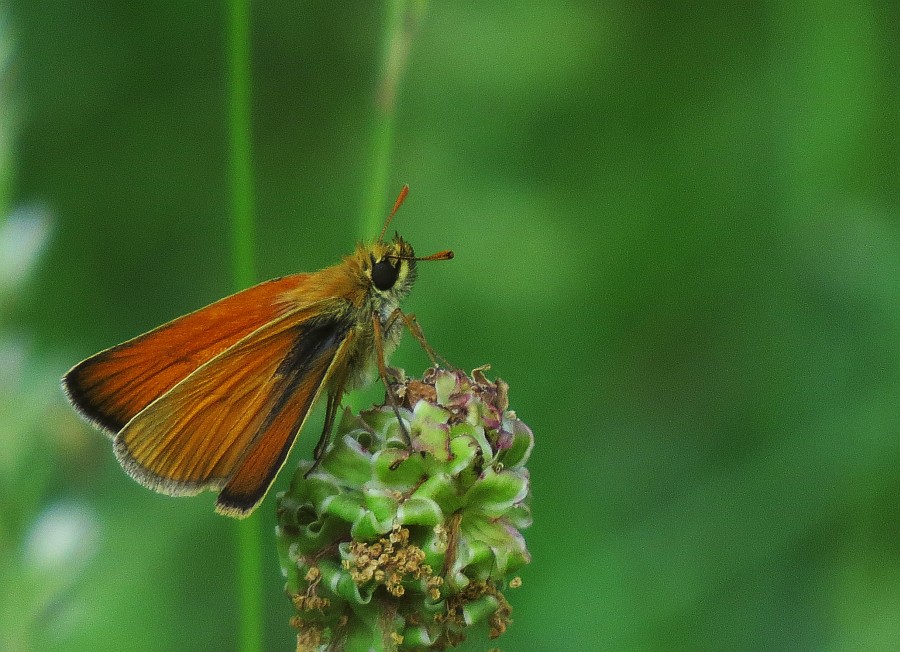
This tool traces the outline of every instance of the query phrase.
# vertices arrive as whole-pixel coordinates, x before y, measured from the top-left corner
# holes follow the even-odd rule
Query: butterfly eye
[[[376,288],[382,291],[385,291],[393,287],[398,277],[399,271],[399,265],[395,266],[390,263],[388,259],[383,259],[373,263],[371,274],[372,281]]]

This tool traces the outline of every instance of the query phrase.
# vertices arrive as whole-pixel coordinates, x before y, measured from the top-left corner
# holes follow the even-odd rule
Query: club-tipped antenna
[[[451,250],[443,250],[436,253],[426,256],[421,257],[413,256],[389,255],[387,257],[392,259],[399,260],[422,261],[429,261],[450,260],[454,258],[454,252]]]
[[[454,258],[454,254],[452,250],[444,250],[427,256],[421,257],[414,257],[414,260],[419,261],[427,261],[450,260]]]
[[[379,242],[383,242],[384,235],[392,219],[404,201],[408,194],[409,188],[408,184],[405,183],[399,194],[392,209],[385,222],[378,239]]]

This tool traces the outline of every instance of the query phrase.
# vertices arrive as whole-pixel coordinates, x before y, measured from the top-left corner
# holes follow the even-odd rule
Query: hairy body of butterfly
[[[360,245],[337,265],[309,274],[294,274],[262,283],[179,318],[138,337],[90,357],[70,370],[62,381],[68,396],[79,412],[113,437],[115,454],[125,470],[141,484],[168,495],[193,495],[205,490],[219,490],[215,510],[228,516],[245,517],[261,502],[285,460],[310,411],[322,392],[327,394],[325,427],[315,455],[322,454],[344,392],[367,383],[400,340],[404,319],[398,319],[400,302],[409,292],[416,276],[416,260],[436,260],[452,258],[451,251],[416,259],[412,247],[396,234],[392,241]]]

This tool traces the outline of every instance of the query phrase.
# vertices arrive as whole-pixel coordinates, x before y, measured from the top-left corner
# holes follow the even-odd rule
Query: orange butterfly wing
[[[181,317],[133,339],[97,354],[80,363],[68,372],[63,380],[63,386],[72,402],[85,417],[113,435],[123,428],[138,413],[202,365],[232,346],[244,337],[289,311],[292,303],[284,296],[307,281],[310,275],[296,274],[265,282],[225,298],[197,311]]]
[[[116,455],[126,471],[143,485],[169,495],[193,495],[205,489],[222,489],[215,509],[230,516],[246,516],[260,503],[287,456],[309,412],[352,338],[350,322],[323,315],[319,307],[315,310],[300,310],[283,316],[251,334],[206,363],[145,408],[117,434],[114,445]]]

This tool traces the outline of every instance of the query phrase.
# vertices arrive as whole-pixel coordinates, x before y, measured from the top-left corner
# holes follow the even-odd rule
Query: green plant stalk
[[[426,0],[386,0],[379,78],[377,83],[373,100],[373,120],[371,130],[371,143],[369,149],[368,174],[364,187],[360,226],[362,239],[370,239],[379,233],[386,215],[385,208],[389,193],[388,187],[390,164],[395,132],[397,94],[405,69],[413,35],[423,16],[427,4]]]
[[[368,163],[366,169],[367,175],[363,181],[362,208],[359,214],[359,238],[364,241],[372,240],[380,233],[390,201],[388,185],[391,158],[394,140],[397,93],[405,70],[408,53],[414,31],[424,16],[428,0],[386,0],[378,78],[372,99],[372,117]],[[359,399],[351,395],[347,399],[347,404],[358,410],[364,407]]]
[[[251,153],[251,111],[249,17],[249,0],[229,0],[228,61],[228,102],[231,209],[233,278],[237,289],[244,289],[255,281],[253,258],[254,233],[252,160]]]
[[[253,257],[254,240],[253,179],[251,145],[250,0],[230,0],[228,6],[228,105],[232,256],[232,269],[235,288],[239,290],[250,286],[255,280]],[[240,599],[239,634],[239,649],[245,652],[259,652],[263,647],[262,572],[262,535],[259,517],[251,517],[237,524]]]
[[[5,14],[0,16],[0,224],[6,221],[9,214],[14,173],[13,148],[13,140],[17,123],[15,112],[10,98],[13,72],[13,44],[10,38]]]

